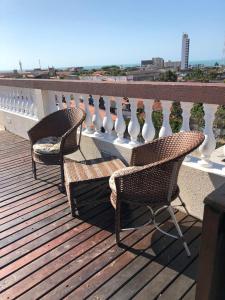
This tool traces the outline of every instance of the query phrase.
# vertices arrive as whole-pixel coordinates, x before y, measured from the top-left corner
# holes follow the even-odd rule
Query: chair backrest
[[[182,132],[174,134],[173,135],[160,138],[153,141],[137,147],[133,148],[131,157],[130,166],[141,166],[160,161],[165,160],[176,159],[174,158],[184,157],[191,152],[197,148],[204,140],[204,136],[201,132],[193,131],[188,132]]]
[[[154,140],[154,141],[140,146],[133,149],[131,161],[132,166],[142,166],[141,168],[137,167],[137,170],[134,169],[132,173],[125,177],[122,176],[117,178],[118,182],[119,192],[122,198],[126,197],[130,201],[144,202],[150,204],[169,203],[178,190],[177,183],[178,175],[182,162],[187,154],[188,154],[198,147],[204,140],[204,135],[199,132],[183,132],[169,136]]]

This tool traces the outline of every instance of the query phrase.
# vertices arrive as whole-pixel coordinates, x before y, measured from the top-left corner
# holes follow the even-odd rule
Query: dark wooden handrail
[[[202,237],[199,261],[199,267],[197,281],[196,300],[221,300],[225,299],[225,184],[206,197],[205,202],[202,233]]]
[[[124,97],[146,99],[150,99],[167,100],[199,103],[220,104],[225,104],[225,83],[204,83],[182,82],[110,82],[88,81],[79,80],[75,81],[68,80],[42,79],[43,80],[35,79],[0,79],[0,86],[4,86],[37,89],[58,91],[76,93],[84,94],[101,95]]]

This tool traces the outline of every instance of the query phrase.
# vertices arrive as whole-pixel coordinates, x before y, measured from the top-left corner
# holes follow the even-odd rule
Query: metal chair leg
[[[182,241],[184,247],[188,257],[192,256],[191,255],[189,248],[186,241],[185,242],[184,237],[179,225],[177,221],[172,207],[170,206],[168,206],[168,212],[169,212],[175,226],[177,230],[179,236]]]

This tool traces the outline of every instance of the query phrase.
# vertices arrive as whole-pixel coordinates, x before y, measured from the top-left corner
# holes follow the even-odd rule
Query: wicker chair
[[[82,129],[82,124],[85,119],[85,114],[83,110],[79,108],[72,108],[68,109],[63,109],[55,112],[45,117],[41,120],[27,132],[30,139],[31,145],[32,167],[35,180],[37,178],[36,171],[36,163],[39,163],[47,165],[60,165],[61,169],[61,180],[62,188],[64,188],[64,178],[63,159],[63,155],[70,154],[78,150],[80,150],[81,154],[84,156],[80,148],[81,135]],[[53,136],[61,139],[60,140],[58,151],[54,152],[49,152],[42,153],[35,151],[34,146],[39,140]],[[80,133],[77,141],[77,130],[80,126]]]
[[[176,220],[174,212],[170,202],[179,197],[179,188],[177,184],[178,175],[180,167],[186,155],[198,147],[204,140],[204,135],[199,132],[184,132],[161,138],[137,147],[132,150],[131,162],[129,167],[114,172],[110,179],[110,186],[112,191],[111,196],[111,202],[115,210],[115,220],[116,242],[120,245],[120,231],[129,229],[121,229],[121,222],[120,218],[121,212],[121,202],[144,204],[149,208],[151,215],[151,219],[147,224],[151,222],[163,233],[173,237],[182,239],[183,244],[188,256],[190,256],[190,251],[184,239],[180,228]],[[167,233],[158,227],[154,217],[163,209],[167,209],[170,214],[179,235],[177,236]]]

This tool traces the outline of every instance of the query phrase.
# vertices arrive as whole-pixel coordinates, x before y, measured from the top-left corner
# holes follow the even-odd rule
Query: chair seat
[[[40,139],[33,145],[33,149],[35,153],[40,154],[56,154],[60,152],[60,149],[61,137],[50,136],[48,137],[47,137]]]

